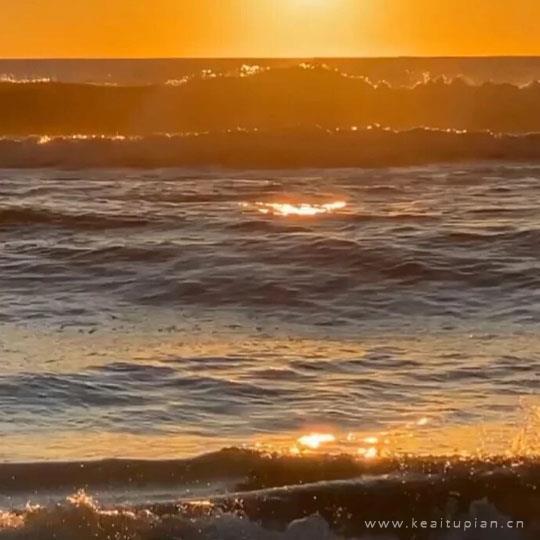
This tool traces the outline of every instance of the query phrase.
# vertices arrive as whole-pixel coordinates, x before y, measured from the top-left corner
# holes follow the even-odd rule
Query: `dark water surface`
[[[535,413],[540,363],[539,167],[524,165],[475,165],[397,169],[266,172],[194,172],[183,170],[3,171],[1,175],[0,234],[2,239],[0,289],[3,370],[0,380],[1,425],[4,436],[0,455],[8,460],[121,456],[170,457],[235,443],[278,439],[304,431],[385,433],[391,450],[438,453],[485,448],[502,454],[513,447],[507,431],[525,429]],[[524,449],[537,445],[537,438],[520,442]]]
[[[385,538],[529,539],[537,537],[539,335],[539,167],[531,164],[434,165],[421,168],[270,171],[110,170],[3,170],[0,175],[0,345],[3,364],[0,379],[0,508],[24,508],[28,500],[42,505],[0,514],[0,537],[7,540],[66,539],[188,539],[251,540],[372,538],[366,519],[404,519]],[[408,528],[414,519],[451,518],[457,522],[491,523],[489,530],[439,529],[419,536]],[[229,446],[240,448],[198,458],[191,457]],[[99,504],[83,493],[71,496],[79,487],[99,497]],[[511,520],[523,520],[525,529],[509,530]],[[112,458],[141,458],[152,461],[100,461]]]

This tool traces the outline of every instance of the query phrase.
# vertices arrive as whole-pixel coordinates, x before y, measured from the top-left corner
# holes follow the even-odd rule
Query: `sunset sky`
[[[3,24],[0,36],[0,57],[172,57],[195,56],[211,57],[252,56],[364,56],[429,55],[540,55],[540,2],[536,0],[16,0],[0,0]]]

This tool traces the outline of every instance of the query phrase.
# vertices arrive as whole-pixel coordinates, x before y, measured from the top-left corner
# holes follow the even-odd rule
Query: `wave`
[[[341,540],[348,538],[359,540],[410,540],[429,537],[415,535],[409,531],[397,530],[387,526],[365,528],[353,536],[347,531],[334,531],[332,525],[319,514],[315,514],[294,520],[284,526],[273,523],[269,526],[247,518],[239,511],[232,513],[219,511],[203,502],[185,507],[163,515],[157,515],[148,509],[105,509],[82,491],[68,498],[67,503],[50,508],[31,508],[20,514],[8,512],[0,514],[0,540],[31,540],[52,538],[66,540],[276,540]],[[525,540],[535,537],[527,530],[523,530],[519,520],[512,520],[498,511],[496,507],[483,500],[472,502],[467,511],[460,513],[458,518],[447,522],[466,529],[440,532],[429,531],[431,540],[487,539],[492,540]],[[489,535],[472,536],[470,528],[473,524],[477,529],[489,527]],[[446,523],[443,519],[427,521],[425,523]],[[517,523],[520,530],[511,529]],[[415,525],[422,522],[414,520]]]
[[[522,85],[540,79],[540,57],[433,57],[341,58],[335,57],[322,59],[312,58],[239,58],[125,59],[57,59],[23,60],[0,60],[0,78],[10,81],[54,80],[60,82],[128,85],[162,84],[168,81],[176,81],[205,72],[235,76],[252,69],[282,69],[311,64],[358,76],[364,76],[375,82],[386,81],[393,86],[411,86],[430,78],[445,76],[449,78],[463,77],[477,84],[489,81]]]
[[[540,479],[540,464],[536,458],[518,457],[467,458],[462,456],[432,457],[398,457],[373,460],[360,460],[352,455],[291,455],[231,447],[215,452],[191,458],[163,460],[110,459],[91,461],[18,463],[4,462],[0,464],[0,481],[3,493],[31,492],[65,489],[113,489],[120,486],[139,487],[150,484],[154,486],[176,486],[204,482],[211,483],[220,480],[234,480],[234,492],[252,493],[259,496],[262,491],[277,488],[297,486],[304,490],[308,484],[320,488],[322,483],[368,478],[377,486],[377,479],[392,481],[398,485],[404,480],[416,479],[419,486],[443,480],[443,483],[460,482],[469,483],[473,476],[480,485],[484,481],[497,490],[497,479],[509,485],[515,482],[526,491]]]
[[[240,261],[223,253],[198,253],[180,248],[175,242],[167,241],[150,244],[126,245],[119,240],[107,245],[74,247],[43,245],[26,246],[23,258],[12,263],[4,274],[5,283],[14,286],[26,275],[38,276],[52,288],[55,272],[70,276],[70,283],[76,288],[92,276],[94,286],[119,293],[132,302],[148,305],[186,304],[256,306],[316,307],[322,299],[344,293],[352,284],[333,279],[289,280],[285,283],[264,271],[248,282],[238,277],[246,272]],[[248,270],[255,257],[259,264],[271,264],[277,260],[289,267],[316,268],[327,271],[345,270],[352,273],[356,287],[383,282],[392,287],[437,284],[453,284],[487,290],[503,283],[507,291],[534,289],[540,285],[538,273],[532,264],[515,265],[515,258],[529,257],[540,245],[540,232],[533,228],[516,232],[505,230],[485,234],[469,232],[433,232],[426,237],[431,251],[401,247],[392,244],[367,246],[358,241],[323,238],[314,234],[306,226],[290,226],[262,214],[258,219],[249,219],[241,229],[237,224],[224,223],[217,228],[226,234],[240,230],[241,234],[267,234],[277,236],[265,254],[260,251],[261,243],[239,236],[229,240],[227,247],[241,253]],[[116,231],[135,234],[145,228],[182,227],[182,222],[176,214],[156,212],[139,218],[100,212],[85,212],[78,215],[56,209],[7,207],[0,210],[0,230],[56,232]],[[216,273],[197,272],[179,282],[178,275],[165,273],[144,281],[145,287],[109,277],[109,273],[127,264],[139,267],[158,264],[167,265],[183,264],[190,267],[200,260],[211,261]],[[383,223],[396,229],[407,219],[412,231],[418,230],[418,221],[428,218],[405,214],[394,216],[367,213],[360,218],[363,224]],[[345,214],[327,217],[345,228],[359,220],[358,216]],[[463,256],[462,250],[475,248],[475,255]],[[69,286],[63,280],[59,283],[65,288]]]
[[[81,133],[140,135],[233,129],[239,126],[248,129],[273,129],[294,126],[320,125],[326,128],[342,125],[355,125],[361,127],[377,123],[401,130],[422,126],[445,129],[487,130],[512,133],[540,132],[540,85],[537,81],[522,86],[505,83],[472,84],[463,78],[429,78],[411,86],[392,86],[384,82],[374,83],[365,77],[343,73],[336,68],[306,64],[293,66],[269,68],[249,65],[232,74],[219,74],[206,70],[197,76],[187,75],[163,84],[128,86],[105,84],[80,84],[50,81],[0,81],[0,134],[13,136],[35,134],[70,135]]]
[[[155,508],[105,508],[81,491],[67,498],[66,502],[52,507],[30,507],[23,512],[0,512],[0,540],[35,540],[40,539],[85,540],[268,540],[342,540],[347,538],[359,540],[411,540],[419,538],[428,538],[432,540],[462,539],[497,540],[525,540],[533,538],[538,529],[537,523],[527,527],[523,521],[501,513],[496,506],[484,499],[471,502],[469,507],[452,516],[446,511],[456,499],[449,498],[440,518],[425,514],[416,514],[426,519],[412,518],[408,520],[363,520],[372,524],[358,525],[345,524],[331,517],[325,518],[317,512],[285,523],[278,517],[265,522],[247,517],[239,507],[233,511],[225,511],[205,501],[189,504],[169,507],[157,512]],[[421,528],[420,533],[410,531],[411,526]],[[339,509],[334,509],[334,516],[339,515]],[[297,514],[302,515],[306,513],[298,509]],[[423,522],[430,528],[423,530]]]
[[[146,225],[150,222],[142,217],[132,215],[112,216],[104,214],[82,214],[68,213],[49,209],[45,209],[26,207],[0,208],[0,227],[23,225],[35,225],[58,226],[80,230],[96,230],[131,227],[141,227]]]
[[[82,167],[210,167],[257,168],[363,167],[399,166],[446,162],[481,160],[536,161],[540,159],[540,132],[520,135],[499,134],[488,131],[475,132],[433,129],[425,127],[402,131],[375,126],[364,129],[352,128],[327,129],[319,126],[265,130],[259,129],[248,130],[239,128],[232,130],[144,136],[117,136],[89,135],[4,138],[0,139],[0,168],[51,167],[77,168]]]
[[[368,521],[385,520],[401,521],[405,524],[426,520],[441,527],[446,520],[488,521],[497,529],[484,536],[471,536],[471,530],[461,535],[455,530],[453,538],[534,538],[539,530],[536,487],[540,479],[540,466],[536,460],[491,459],[486,461],[458,458],[361,461],[349,456],[299,457],[261,454],[245,450],[231,449],[189,460],[161,462],[115,461],[68,463],[4,464],[0,466],[3,493],[32,492],[54,488],[79,486],[85,489],[128,487],[131,494],[144,487],[192,485],[225,478],[239,479],[231,492],[199,500],[188,497],[181,500],[130,502],[114,507],[102,507],[81,491],[64,503],[42,507],[30,506],[22,510],[10,510],[0,514],[0,539],[75,538],[164,539],[291,539],[372,538]],[[428,538],[417,531],[395,525],[385,538]],[[523,522],[524,530],[512,531],[504,528],[509,519]],[[448,538],[449,531],[432,531],[430,538]]]

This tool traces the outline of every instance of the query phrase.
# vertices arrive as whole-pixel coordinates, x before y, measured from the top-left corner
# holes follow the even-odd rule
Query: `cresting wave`
[[[5,493],[30,492],[37,490],[72,489],[83,486],[86,491],[80,491],[61,504],[0,512],[0,538],[12,540],[51,538],[71,539],[173,539],[318,540],[336,538],[370,538],[374,537],[409,539],[488,538],[524,540],[537,537],[540,525],[537,511],[540,468],[536,460],[502,459],[480,461],[455,458],[445,459],[360,461],[350,456],[328,456],[298,457],[231,449],[189,460],[160,462],[142,461],[112,461],[77,463],[5,464],[0,467],[3,489]],[[201,500],[193,497],[154,503],[147,499],[142,503],[133,498],[121,505],[102,507],[84,493],[99,489],[118,490],[133,494],[143,486],[152,486],[156,493],[163,487],[208,485],[219,480],[229,481],[231,488],[228,493],[211,495]],[[443,528],[449,519],[454,523],[490,523],[490,530],[460,531]],[[413,524],[425,520],[435,528],[419,531]],[[369,522],[394,520],[388,530]],[[523,522],[523,529],[511,530],[506,527],[509,522]]]
[[[166,84],[127,86],[112,84],[82,84],[48,81],[28,81],[23,84],[10,80],[0,82],[0,134],[11,136],[35,134],[69,135],[78,134],[137,135],[224,130],[237,128],[266,130],[286,127],[319,125],[331,129],[336,126],[380,124],[401,130],[424,126],[444,129],[489,130],[508,133],[525,133],[540,130],[540,85],[537,81],[521,86],[502,83],[473,84],[462,78],[447,79],[443,77],[431,79],[409,86],[392,86],[384,82],[374,83],[365,77],[347,74],[321,65],[301,64],[287,67],[246,66],[233,74],[219,74],[204,69],[199,75],[187,75]]]
[[[460,513],[456,519],[422,520],[366,520],[366,524],[357,533],[335,530],[321,515],[317,513],[282,524],[277,519],[268,527],[258,521],[249,519],[243,511],[228,512],[205,501],[194,504],[168,508],[162,512],[141,508],[105,508],[82,491],[67,498],[66,503],[51,507],[31,507],[21,513],[8,512],[0,513],[0,540],[35,540],[39,539],[84,540],[341,540],[349,539],[360,540],[424,540],[471,540],[527,540],[536,538],[534,531],[527,530],[523,521],[512,519],[500,513],[495,506],[484,500],[474,501],[466,511]],[[424,525],[434,526],[440,524],[440,530],[422,529]],[[411,526],[421,530],[411,531]]]
[[[40,78],[16,79],[8,77],[0,80],[0,167],[86,167],[131,166],[135,167],[208,166],[270,168],[317,167],[367,167],[475,160],[537,160],[540,156],[540,84],[534,81],[521,85],[498,82],[471,83],[464,78],[428,78],[407,86],[372,81],[362,75],[345,73],[334,67],[302,63],[297,65],[277,66],[244,65],[240,69],[220,73],[207,69],[158,84],[122,85],[118,83],[69,83]]]
[[[237,128],[229,130],[141,136],[115,136],[93,135],[5,137],[0,139],[0,167],[8,168],[57,167],[65,168],[92,167],[195,167],[204,166],[248,168],[369,167],[413,165],[442,162],[487,161],[536,161],[540,159],[540,132],[519,135],[499,134],[488,131],[468,132],[448,129],[419,128],[401,131],[375,126],[360,129],[356,127],[327,129],[320,126],[265,129],[247,129]]]

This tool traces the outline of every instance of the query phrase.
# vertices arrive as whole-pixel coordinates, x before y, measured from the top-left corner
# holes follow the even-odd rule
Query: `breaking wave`
[[[40,538],[144,540],[148,539],[279,540],[359,538],[506,539],[535,538],[539,531],[536,487],[540,478],[540,469],[536,461],[503,460],[479,461],[454,458],[447,459],[362,462],[348,456],[302,457],[259,454],[251,451],[231,449],[189,460],[161,462],[114,461],[54,464],[3,464],[0,468],[4,491],[15,493],[19,490],[26,492],[62,487],[69,489],[78,484],[85,488],[61,502],[0,512],[0,538],[8,540],[36,539]],[[237,482],[227,492],[202,498],[187,495],[179,500],[153,502],[147,493],[144,504],[134,498],[115,505],[98,503],[85,493],[102,486],[109,490],[122,489],[132,494],[143,486],[162,487],[207,485],[224,478]],[[489,523],[489,530],[432,530],[419,532],[409,525],[424,520],[440,526],[448,520],[454,522]],[[393,520],[394,525],[373,531],[369,522]],[[509,520],[523,523],[523,527],[513,531],[507,527]]]
[[[251,168],[358,167],[400,166],[444,162],[483,160],[534,161],[540,159],[540,132],[519,135],[499,134],[488,131],[474,132],[425,128],[397,131],[377,126],[364,128],[328,129],[318,126],[265,130],[259,129],[248,130],[239,128],[222,131],[197,132],[167,135],[129,136],[110,136],[98,135],[5,137],[0,140],[0,167],[11,168],[36,167],[191,167],[210,166]]]
[[[475,85],[464,78],[429,78],[409,86],[392,86],[384,81],[375,83],[363,76],[346,74],[336,69],[318,65],[302,64],[294,66],[273,68],[247,65],[235,73],[221,74],[206,70],[196,75],[188,75],[159,84],[144,84],[128,86],[115,84],[81,84],[34,79],[20,81],[9,79],[0,80],[0,134],[9,135],[45,134],[68,135],[83,133],[137,135],[224,130],[239,127],[247,129],[273,129],[286,127],[319,125],[328,128],[355,125],[361,127],[378,124],[401,130],[424,126],[443,129],[490,130],[499,132],[522,133],[540,130],[540,84],[534,81],[524,85],[490,82]]]
[[[234,71],[220,73],[207,69],[161,83],[132,85],[62,82],[44,78],[17,79],[10,76],[0,79],[0,167],[168,166],[299,167],[337,167],[397,165],[470,160],[536,160],[540,155],[540,83],[533,81],[522,85],[499,82],[474,83],[464,78],[428,77],[409,85],[395,85],[321,65],[300,64],[277,67],[245,65]]]

